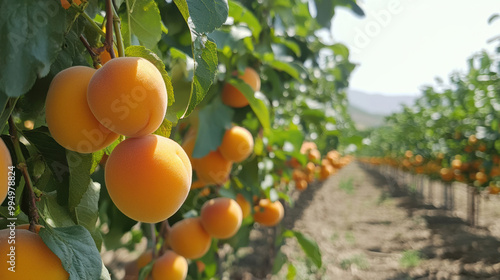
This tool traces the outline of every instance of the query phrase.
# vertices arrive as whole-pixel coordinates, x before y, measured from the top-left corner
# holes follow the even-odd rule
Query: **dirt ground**
[[[252,232],[253,249],[237,262],[238,270],[229,279],[286,279],[290,269],[295,270],[296,278],[300,280],[317,279],[373,279],[450,279],[454,280],[477,279],[500,279],[500,219],[483,212],[483,217],[491,217],[481,227],[473,228],[451,212],[417,201],[413,195],[396,184],[392,178],[387,178],[372,170],[366,169],[356,163],[352,163],[322,184],[314,184],[298,195],[298,201],[294,208],[286,208],[286,217],[283,223],[285,228],[300,231],[317,242],[321,250],[323,265],[319,270],[306,258],[295,239],[288,239],[281,250],[292,262],[293,269],[285,265],[276,276],[270,276],[271,256],[275,254],[269,242],[277,231],[266,229],[257,229]]]

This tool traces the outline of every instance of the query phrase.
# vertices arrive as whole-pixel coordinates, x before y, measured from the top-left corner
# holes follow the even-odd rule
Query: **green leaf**
[[[153,134],[162,136],[168,138],[170,137],[171,132],[173,124],[172,122],[166,119],[165,118],[160,126]]]
[[[165,71],[165,66],[162,60],[152,51],[143,46],[131,46],[126,48],[125,55],[129,57],[141,57],[151,62],[158,69],[162,76],[167,90],[168,98],[168,106],[172,105],[175,101],[173,88],[171,80],[166,70]]]
[[[168,107],[167,114],[167,118],[173,122],[184,117],[190,101],[192,93],[193,76],[193,72],[187,69],[188,65],[194,65],[194,61],[185,54],[179,50],[171,47],[170,51],[173,61],[171,64],[171,77],[173,89],[174,91],[175,101],[172,105]]]
[[[122,20],[124,24],[122,26],[122,33],[124,37],[124,42],[126,46],[130,46],[133,42],[132,38],[132,34],[135,35],[141,44],[150,49],[154,49],[161,38],[162,31],[162,27],[160,13],[157,5],[154,0],[126,0],[126,5],[127,9],[126,14]]]
[[[193,45],[193,55],[195,59],[195,74],[193,80],[193,92],[191,96],[188,108],[185,114],[186,118],[204,98],[215,79],[217,69],[218,65],[217,50],[216,44],[205,36],[196,38]]]
[[[236,78],[232,78],[229,83],[234,86],[246,97],[249,102],[249,104],[255,114],[259,120],[262,126],[266,130],[270,130],[270,116],[269,112],[268,107],[265,102],[265,96],[260,93],[255,93],[251,87],[246,83],[240,79]]]
[[[294,236],[305,253],[315,265],[319,268],[321,268],[322,264],[321,253],[319,247],[316,242],[304,236],[301,232],[289,230],[288,230],[283,233],[284,238],[285,237],[289,237]]]
[[[262,30],[262,27],[258,20],[252,12],[247,9],[239,3],[235,1],[229,1],[229,16],[233,18],[236,23],[245,23],[252,32],[253,36],[257,41],[259,37]]]
[[[296,269],[294,265],[290,263],[288,266],[288,270],[286,278],[288,280],[292,280],[296,279],[297,270]]]
[[[69,280],[92,279],[101,279],[103,265],[100,255],[89,232],[82,226],[76,225],[76,226],[57,228],[52,228],[48,227],[40,229],[39,235],[50,249],[53,252],[60,258],[64,268],[70,275]]]
[[[231,122],[234,112],[231,108],[223,104],[220,99],[216,99],[216,100],[199,111],[199,127],[195,147],[193,151],[193,158],[200,158],[206,155],[211,151],[216,150],[220,145],[225,131],[231,127]]]
[[[228,16],[228,11],[229,9],[228,5],[227,0],[186,0],[190,16],[197,32],[202,33],[207,33],[211,32],[222,25],[226,20]]]
[[[28,91],[32,86],[37,78],[46,76],[49,72],[51,66],[61,49],[64,38],[66,16],[65,11],[61,6],[59,0],[51,0],[34,2],[29,0],[19,0],[17,1],[4,1],[0,2],[0,47],[0,88],[0,92],[12,97],[20,96]]]
[[[48,224],[53,227],[64,227],[73,226],[76,224],[71,217],[70,213],[68,209],[58,204],[56,195],[55,191],[50,193],[45,193],[41,198],[39,202],[37,202],[37,206],[39,210],[41,215]]]
[[[187,117],[204,98],[215,79],[218,65],[217,50],[217,45],[205,35],[198,32],[190,19],[190,12],[192,8],[188,8],[187,0],[173,0],[181,13],[191,32],[192,46],[192,51],[195,64],[192,93],[190,97],[189,104],[184,116]],[[200,3],[208,3],[207,9],[210,9],[212,0],[205,0]],[[220,2],[224,0],[218,0],[215,2]]]
[[[272,269],[271,273],[274,275],[278,274],[283,266],[283,265],[287,263],[288,259],[286,255],[281,252],[283,251],[278,251],[278,252],[274,260]]]

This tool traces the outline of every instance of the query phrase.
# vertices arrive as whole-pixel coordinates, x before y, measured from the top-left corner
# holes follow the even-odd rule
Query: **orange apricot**
[[[119,210],[132,219],[143,222],[154,223],[165,220],[176,212],[184,202],[190,189],[192,177],[192,169],[188,157],[179,144],[172,140],[158,135],[149,135],[137,138],[129,138],[118,144],[108,158],[105,168],[105,180],[107,189],[112,200]]]
[[[250,156],[253,150],[254,145],[254,141],[251,133],[245,128],[238,126],[234,126],[226,131],[223,137],[223,139],[219,147],[219,150],[221,153],[227,160],[235,162],[241,162]]]
[[[68,8],[72,5],[67,1],[69,0],[61,0],[61,4],[64,9],[70,9]],[[80,5],[81,4],[81,0],[73,0],[73,3],[77,5]]]
[[[215,184],[220,185],[224,183],[228,180],[229,176],[232,166],[232,162],[223,157],[221,153],[217,149],[216,151],[212,151],[205,156],[201,158],[193,158],[193,166],[199,179],[200,179],[207,184]]]
[[[308,182],[306,180],[302,179],[301,179],[297,181],[295,181],[295,185],[297,190],[301,191],[305,190],[308,186]]]
[[[87,98],[90,109],[97,119],[107,128],[117,133],[130,137],[137,137],[146,135],[151,133],[158,129],[162,122],[165,116],[167,107],[167,90],[162,75],[154,65],[146,59],[135,57],[119,57],[109,61],[99,69],[98,69],[88,84]]]
[[[151,273],[153,280],[182,280],[186,279],[188,270],[188,265],[187,260],[183,257],[170,250],[168,250],[155,261],[153,265]]]
[[[116,140],[120,136],[102,125],[95,117],[89,107],[87,100],[87,95],[88,83],[96,72],[96,70],[92,68],[84,66],[75,66],[66,69],[58,73],[51,82],[46,99],[46,121],[50,132],[55,141],[66,149],[82,153],[90,153],[101,150]]]
[[[219,197],[210,200],[204,203],[200,212],[201,222],[205,230],[213,237],[221,239],[229,238],[235,235],[239,229],[241,225],[243,217],[242,209],[236,201],[232,199],[223,197]]]
[[[321,159],[321,155],[319,151],[320,150],[315,149],[311,149],[310,151],[309,149],[308,155],[308,159],[311,161],[319,161]]]
[[[153,253],[152,249],[148,249],[140,255],[136,261],[137,267],[139,271],[141,269],[150,263],[153,259]]]
[[[278,224],[282,220],[284,216],[284,208],[280,201],[271,202],[269,199],[262,199],[258,201],[258,205],[254,207],[254,221],[262,225],[267,226],[274,226]]]
[[[3,185],[0,189],[0,204],[4,201],[7,196],[9,184],[9,171],[12,171],[8,168],[12,165],[12,161],[10,153],[4,141],[0,139],[0,162],[2,165],[2,169],[3,169],[0,175],[0,181]]]
[[[211,237],[202,226],[201,219],[198,217],[193,217],[182,220],[174,224],[171,228],[168,234],[168,243],[173,251],[182,256],[188,259],[196,259],[201,257],[209,250],[211,243]]]
[[[3,259],[0,271],[0,279],[19,280],[34,279],[38,279],[43,275],[43,279],[60,280],[66,280],[70,277],[68,273],[63,267],[61,261],[45,244],[39,235],[28,230],[20,229],[15,229],[15,251],[12,251],[13,244],[9,243],[11,233],[10,229],[4,229],[0,231],[0,253]],[[9,270],[10,265],[8,261],[12,259],[15,263],[15,273]],[[15,253],[15,256],[10,256]]]
[[[248,202],[242,194],[237,194],[236,197],[236,201],[239,205],[242,211],[242,217],[245,218],[251,213],[251,206],[250,202]]]
[[[236,108],[241,108],[247,106],[249,103],[247,99],[237,88],[230,84],[226,83],[223,88],[221,97],[224,104],[231,107]],[[260,78],[258,74],[253,68],[247,67],[242,75],[237,76],[241,79],[251,87],[255,91],[260,91],[261,82]]]

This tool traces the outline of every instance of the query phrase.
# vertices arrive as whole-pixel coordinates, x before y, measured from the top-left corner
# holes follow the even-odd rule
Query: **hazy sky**
[[[334,40],[346,44],[351,50],[351,60],[360,64],[351,77],[351,88],[371,93],[400,94],[419,94],[422,85],[433,85],[435,77],[440,77],[447,82],[449,74],[456,70],[466,69],[466,59],[484,48],[493,51],[499,41],[488,44],[487,40],[500,34],[500,19],[488,24],[487,20],[493,13],[500,13],[500,0],[360,0],[358,2],[367,15],[361,19],[347,9],[337,9],[332,28]]]

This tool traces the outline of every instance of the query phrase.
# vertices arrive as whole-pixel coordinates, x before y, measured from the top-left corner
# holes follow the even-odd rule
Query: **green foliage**
[[[102,266],[102,262],[98,251],[88,231],[81,226],[71,226],[73,227],[43,228],[38,233],[48,247],[61,259],[63,267],[70,275],[70,280],[83,279],[110,279],[109,275],[101,271],[107,269]]]

